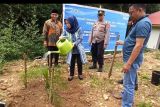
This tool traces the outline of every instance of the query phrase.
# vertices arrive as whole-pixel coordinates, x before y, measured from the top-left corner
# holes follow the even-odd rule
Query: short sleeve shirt
[[[140,64],[140,66],[143,61],[143,54],[144,48],[145,48],[147,43],[149,39],[152,28],[151,22],[148,17],[146,17],[142,19],[133,26],[128,34],[128,35],[125,41],[124,40],[123,53],[123,61],[126,62],[127,62],[133,50],[133,49],[136,44],[136,38],[145,38],[145,40],[142,48],[141,49],[139,54],[135,60],[134,63]]]

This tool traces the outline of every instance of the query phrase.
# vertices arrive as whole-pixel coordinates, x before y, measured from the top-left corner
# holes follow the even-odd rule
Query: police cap
[[[101,10],[98,10],[98,15],[105,15],[105,11]]]

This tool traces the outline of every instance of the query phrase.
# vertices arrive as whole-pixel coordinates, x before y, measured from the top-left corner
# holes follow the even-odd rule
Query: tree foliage
[[[44,21],[48,19],[49,18],[51,9],[55,7],[56,8],[60,8],[60,6],[58,5],[51,5],[31,4],[17,4],[15,5],[1,4],[0,13],[0,19],[1,23],[0,28],[0,60],[1,62],[10,60],[22,58],[22,54],[25,53],[27,53],[29,57],[29,58],[33,58],[36,56],[43,55],[45,50],[45,49],[43,46],[43,37],[41,34]]]

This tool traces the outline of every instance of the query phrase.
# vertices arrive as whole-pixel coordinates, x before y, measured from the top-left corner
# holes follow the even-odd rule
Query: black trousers
[[[48,66],[52,66],[52,62],[54,56],[55,59],[54,64],[57,65],[58,65],[59,54],[57,53],[51,53],[51,57],[48,56]],[[58,51],[58,50],[57,46],[49,46],[47,47],[48,51]],[[49,58],[51,58],[50,60],[49,62]]]
[[[101,43],[92,43],[91,49],[92,59],[92,60],[95,65],[98,61],[99,67],[102,67],[104,64],[104,41],[99,42]]]
[[[70,69],[70,76],[74,76],[75,64],[75,63],[77,59],[78,71],[78,75],[82,75],[82,63],[80,58],[80,54],[72,54],[71,62]]]

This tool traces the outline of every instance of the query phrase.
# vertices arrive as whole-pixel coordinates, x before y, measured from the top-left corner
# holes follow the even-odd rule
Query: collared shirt
[[[108,22],[102,21],[97,21],[93,26],[91,35],[89,39],[90,42],[93,43],[97,43],[95,42],[100,43],[98,42],[104,41],[104,44],[108,44],[109,40],[109,32],[110,24]]]
[[[143,54],[144,48],[145,48],[150,36],[152,28],[152,26],[151,22],[148,17],[146,17],[144,18],[139,21],[133,26],[132,27],[125,41],[124,40],[123,53],[123,61],[126,62],[127,62],[131,54],[136,43],[136,38],[145,38],[145,40],[142,48],[141,49],[139,54],[135,60],[134,63],[140,64],[140,66],[143,61]]]
[[[60,21],[55,22],[50,19],[48,20],[44,23],[43,32],[44,37],[45,35],[45,40],[46,42],[47,40],[48,46],[55,46],[58,39],[61,34],[62,30],[62,25]]]

